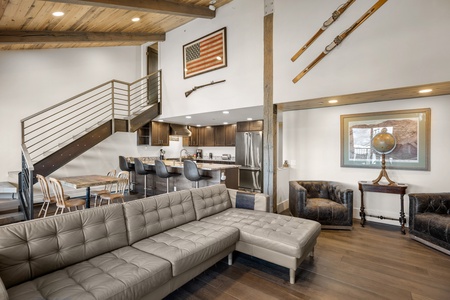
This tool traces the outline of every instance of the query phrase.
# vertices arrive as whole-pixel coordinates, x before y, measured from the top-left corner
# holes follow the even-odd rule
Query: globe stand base
[[[389,183],[389,185],[396,185],[396,183],[390,179],[387,173],[385,165],[385,154],[382,154],[382,170],[381,170],[379,175],[376,179],[371,182],[374,184],[378,184],[383,177],[387,178],[386,179]]]

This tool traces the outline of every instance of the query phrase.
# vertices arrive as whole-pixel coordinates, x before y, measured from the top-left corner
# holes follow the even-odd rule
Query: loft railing
[[[33,208],[33,187],[34,167],[25,145],[22,145],[21,148],[22,159],[22,163],[21,172],[19,172],[18,184],[19,188],[18,192],[19,198],[18,196],[21,209],[24,214],[25,219],[29,220],[33,218],[34,211]]]
[[[114,119],[120,119],[129,120],[135,115],[152,105],[159,103],[161,99],[161,70],[130,83],[114,80],[109,81],[59,103],[21,120],[22,138],[22,143],[27,149],[32,162],[39,161],[78,138],[108,121],[112,120],[112,133],[114,133]]]

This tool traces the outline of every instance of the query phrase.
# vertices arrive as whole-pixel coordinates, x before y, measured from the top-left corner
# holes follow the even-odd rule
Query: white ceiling
[[[245,121],[249,118],[252,118],[254,120],[258,120],[263,119],[263,106],[258,106],[256,107],[240,108],[238,109],[228,110],[229,114],[224,114],[223,111],[219,111],[196,114],[190,115],[192,117],[189,119],[184,116],[180,116],[168,118],[164,118],[163,121],[169,123],[188,125],[196,126],[199,125],[203,126],[214,125],[222,125],[227,121],[229,125],[241,121]],[[157,121],[162,119],[160,117],[154,120]]]

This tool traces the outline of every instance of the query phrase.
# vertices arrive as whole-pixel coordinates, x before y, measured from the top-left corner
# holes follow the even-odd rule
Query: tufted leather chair
[[[335,182],[325,181],[289,181],[289,208],[292,215],[297,217],[314,220],[322,224],[322,228],[339,229],[352,229],[353,213],[353,190],[349,189],[343,190],[339,184]]]
[[[450,193],[412,193],[408,195],[410,200],[409,221],[409,232],[411,238],[447,254],[450,255]]]

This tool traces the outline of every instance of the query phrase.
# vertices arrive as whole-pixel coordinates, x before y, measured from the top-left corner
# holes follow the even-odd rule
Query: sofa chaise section
[[[125,203],[124,208],[129,241],[132,247],[166,260],[171,263],[173,280],[167,290],[172,291],[191,279],[224,257],[231,254],[239,237],[239,230],[234,227],[197,222],[190,191],[186,190],[178,192],[166,194]]]
[[[118,204],[104,207],[20,223],[0,227],[0,275],[11,299],[138,299],[148,294],[154,289],[172,279],[170,262],[128,246],[125,223],[122,206]]]
[[[270,213],[245,209],[234,208],[229,195],[230,191],[223,185],[216,185],[216,186],[191,190],[194,206],[196,210],[197,220],[217,225],[223,225],[238,228],[240,232],[240,238],[236,245],[236,250],[262,259],[285,267],[289,268],[290,272],[290,283],[295,283],[295,271],[303,260],[310,254],[312,255],[317,238],[321,231],[321,224],[315,221]]]

